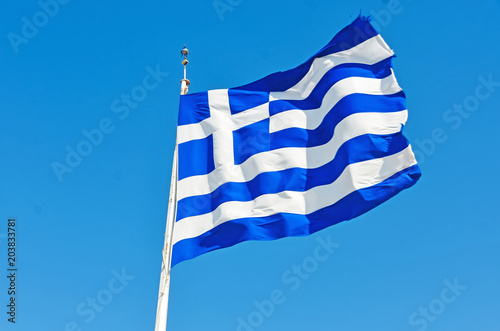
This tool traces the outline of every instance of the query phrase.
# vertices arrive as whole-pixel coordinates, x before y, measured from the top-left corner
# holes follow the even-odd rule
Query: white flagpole
[[[168,208],[166,226],[164,246],[162,253],[162,262],[161,275],[156,316],[155,331],[166,331],[168,303],[170,283],[171,251],[172,247],[171,247],[173,227],[175,221],[177,174],[177,145],[174,151],[169,201]]]
[[[171,259],[172,253],[172,235],[176,217],[177,193],[178,154],[176,141],[174,152],[169,199],[166,224],[164,247],[162,253],[162,263],[160,283],[155,326],[155,331],[166,331],[167,322],[168,304],[170,284]],[[184,57],[183,63],[184,67],[184,78],[181,82],[181,95],[185,95],[187,93],[190,82],[186,77],[186,66],[188,62],[187,57],[189,52],[185,45],[181,52]]]

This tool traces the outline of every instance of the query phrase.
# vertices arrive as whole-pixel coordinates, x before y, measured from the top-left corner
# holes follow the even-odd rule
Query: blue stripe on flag
[[[387,96],[375,96],[359,94],[353,94],[344,98],[332,108],[332,110],[327,114],[318,128],[312,130],[297,128],[290,128],[272,133],[270,136],[271,144],[270,148],[275,149],[287,147],[312,147],[322,145],[328,142],[333,136],[336,125],[341,121],[350,115],[357,113],[385,113],[401,111],[406,109],[404,99],[401,92]]]
[[[335,84],[344,79],[351,77],[377,78],[381,79],[391,75],[391,58],[389,58],[373,65],[351,64],[343,64],[336,67],[325,74],[308,97],[303,100],[278,100],[270,102],[270,116],[274,115],[278,113],[292,109],[312,109],[320,107],[326,92]]]

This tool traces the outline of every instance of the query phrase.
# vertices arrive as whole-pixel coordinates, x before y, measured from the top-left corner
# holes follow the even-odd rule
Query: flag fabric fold
[[[397,82],[392,69],[393,52],[365,17],[360,16],[336,35],[326,46],[304,63],[293,69],[272,74],[260,80],[237,88],[213,90],[181,96],[177,135],[179,164],[178,170],[176,220],[173,232],[172,265],[216,249],[228,247],[247,240],[271,240],[289,236],[301,236],[310,234],[337,223],[359,216],[416,183],[421,174],[410,145],[401,132],[408,118],[404,94]]]

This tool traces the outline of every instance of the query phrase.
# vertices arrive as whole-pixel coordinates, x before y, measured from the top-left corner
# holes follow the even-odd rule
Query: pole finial
[[[186,66],[189,62],[187,59],[188,54],[189,56],[189,50],[187,49],[185,43],[184,46],[182,50],[181,51],[181,56],[185,57],[184,58],[182,62],[182,63],[184,66],[184,79],[181,80],[181,95],[185,95],[188,91],[188,87],[190,83],[186,76]]]
[[[182,50],[181,51],[181,56],[184,56],[184,60],[182,61],[183,65],[185,65],[190,62],[187,59],[188,53],[189,55],[189,50],[187,49],[185,43],[184,46]]]

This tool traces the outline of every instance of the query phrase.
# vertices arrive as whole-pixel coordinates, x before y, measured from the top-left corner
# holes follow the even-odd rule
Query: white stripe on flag
[[[270,131],[271,133],[293,127],[314,130],[321,124],[324,118],[335,105],[343,98],[349,95],[357,93],[372,95],[389,95],[394,94],[402,90],[398,84],[394,75],[392,73],[390,76],[380,79],[357,77],[351,77],[344,79],[333,85],[325,95],[320,107],[316,109],[294,109],[282,112],[275,115],[270,118]],[[286,94],[284,94],[286,100]]]
[[[341,64],[350,63],[355,63],[371,65],[381,61],[389,57],[394,55],[394,53],[385,42],[379,34],[352,48],[315,59],[312,64],[307,74],[296,85],[284,92],[271,92],[271,100],[275,99],[302,100],[308,97],[311,92],[324,75],[332,68]]]

